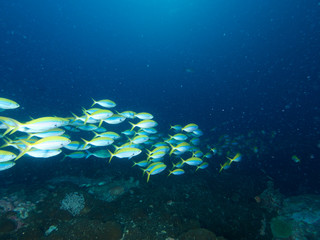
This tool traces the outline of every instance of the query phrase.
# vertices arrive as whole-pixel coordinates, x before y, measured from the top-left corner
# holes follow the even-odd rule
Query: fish
[[[186,172],[182,169],[176,168],[178,169],[175,169],[171,171],[170,170],[168,176],[172,175],[170,174],[177,175],[181,175],[185,173]]]
[[[14,129],[20,124],[22,124],[17,121],[17,120],[7,117],[5,117],[1,116],[0,118],[0,122],[3,124],[1,128],[4,129],[8,129],[3,133],[3,137],[4,136],[8,133]]]
[[[198,125],[197,125],[193,123],[189,124],[182,128],[182,131],[188,132],[189,133],[195,131],[197,128],[198,130]]]
[[[114,141],[114,139],[107,137],[98,137],[94,138],[90,141],[88,141],[82,138],[82,140],[83,140],[85,144],[84,143],[83,150],[88,144],[92,145],[97,146],[106,146],[111,145]]]
[[[182,165],[186,163],[187,164],[191,166],[197,166],[201,164],[202,162],[203,164],[203,160],[199,158],[195,157],[191,157],[191,158],[185,160],[181,158],[182,164]]]
[[[203,136],[203,131],[199,129],[195,129],[197,130],[192,131],[192,134],[196,136],[197,137]]]
[[[149,113],[144,112],[138,113],[133,116],[143,120],[149,120],[153,119],[153,115]]]
[[[148,155],[147,160],[151,159],[150,158],[154,159],[158,159],[163,157],[165,156],[167,152],[164,150],[160,150],[162,151],[150,152]]]
[[[181,143],[174,147],[174,146],[169,143],[169,145],[170,145],[172,149],[169,154],[171,156],[174,151],[176,150],[182,153],[186,152],[187,151],[191,148],[191,145],[190,144],[186,142],[183,142]]]
[[[133,119],[136,113],[132,111],[125,111],[117,114],[124,116],[126,118]]]
[[[22,156],[32,148],[40,149],[45,150],[52,150],[61,148],[67,145],[71,142],[71,140],[65,137],[59,136],[49,136],[51,137],[46,137],[39,140],[34,143],[27,143],[26,141],[22,140],[21,140],[25,145],[26,146],[24,150],[20,152],[20,153],[15,160],[15,161],[22,157]]]
[[[180,133],[178,133],[174,135],[173,136],[169,135],[169,140],[174,139],[178,141],[183,141],[187,140],[188,137],[184,134]]]
[[[173,164],[172,169],[177,168],[181,168],[183,164],[184,163],[180,160],[179,162],[175,163],[172,162],[172,166]]]
[[[156,134],[157,132],[158,131],[154,128],[143,128],[143,132],[149,134]]]
[[[74,159],[76,159],[85,158],[87,154],[85,152],[81,151],[76,151],[78,152],[73,152],[69,154],[65,154],[63,159],[62,160],[62,161],[66,158],[68,157]]]
[[[194,152],[193,153],[193,157],[196,157],[201,158],[203,156],[203,152],[199,150],[198,150]]]
[[[169,130],[173,129],[177,132],[181,132],[182,130],[182,126],[180,125],[173,125],[175,126],[170,126],[170,129]]]
[[[54,128],[46,131],[33,133],[28,133],[28,135],[29,135],[27,139],[29,139],[35,136],[41,138],[52,136],[60,136],[64,134],[65,132],[66,131],[60,128]]]
[[[134,124],[130,122],[128,122],[132,125],[131,132],[135,127],[144,128],[150,128],[154,127],[158,125],[158,123],[153,120],[150,120],[146,119],[148,120],[143,120],[136,124]]]
[[[79,129],[85,131],[94,131],[98,129],[98,126],[97,126],[93,124],[85,124],[87,125],[83,125],[76,127]]]
[[[33,132],[40,132],[49,130],[54,128],[58,128],[62,126],[68,125],[69,121],[68,119],[57,117],[43,117],[35,119],[25,123],[20,123],[16,120],[17,126],[11,131],[10,135],[17,131],[21,131],[25,132],[29,130],[29,131]]]
[[[85,150],[91,147],[90,146],[89,144],[87,147],[83,148],[84,144],[84,143],[77,141],[72,141],[67,145],[63,147],[65,148],[72,151],[78,150],[82,149],[80,150]]]
[[[213,157],[213,154],[210,152],[207,153],[202,157],[207,158],[208,158],[208,159]]]
[[[6,110],[11,109],[15,109],[19,107],[20,105],[14,101],[6,98],[0,98],[0,109],[4,109]]]
[[[135,134],[135,132],[131,130],[124,130],[126,131],[122,131],[121,133],[127,136],[131,136]]]
[[[108,118],[103,120],[105,122],[109,124],[118,124],[126,120],[127,119],[123,116],[118,114],[113,114],[112,116]]]
[[[97,133],[93,131],[93,132],[95,135],[95,137],[107,137],[111,138],[115,140],[120,138],[120,135],[118,133],[109,131],[110,132],[107,132]]]
[[[129,141],[134,144],[140,144],[145,142],[149,140],[149,137],[146,135],[139,135],[137,136],[132,139],[129,138]]]
[[[206,162],[203,162],[203,163],[197,166],[196,171],[199,169],[204,169],[208,167],[210,165]]]
[[[233,162],[240,162],[242,158],[242,155],[239,153],[237,153],[233,158],[229,158],[228,156],[229,161],[230,159],[230,164],[229,165]]]
[[[196,137],[194,139],[193,137],[190,141],[191,144],[195,145],[199,145],[200,143],[200,139]]]
[[[62,151],[61,149],[45,150],[33,148],[26,152],[27,156],[28,155],[35,158],[47,158],[55,156],[60,154]]]
[[[0,171],[2,171],[10,168],[14,166],[15,164],[15,162],[13,161],[7,161],[5,162],[0,162]]]
[[[228,169],[230,166],[230,161],[229,160],[227,161],[223,164],[224,165],[220,164],[220,168],[219,173],[224,169]]]
[[[17,157],[16,154],[13,153],[8,151],[2,150],[0,150],[0,162],[4,162],[12,160]]]
[[[300,163],[301,162],[300,158],[295,155],[293,155],[291,159],[296,163]]]
[[[136,165],[140,167],[146,167],[149,163],[149,161],[147,160],[142,160],[144,161],[134,162],[134,163],[132,167],[136,166]]]
[[[99,122],[98,128],[99,127],[100,127],[103,121],[104,120],[112,116],[113,116],[113,112],[109,110],[103,109],[96,111],[90,114],[86,112],[85,108],[83,111],[85,114],[86,118],[84,122],[85,125],[89,119],[89,118],[93,118],[94,120],[98,120]]]
[[[167,166],[163,163],[158,163],[160,164],[156,164],[151,170],[147,172],[148,177],[147,178],[147,182],[149,181],[150,175],[154,175],[160,173],[164,170],[165,170]]]
[[[110,152],[109,154],[108,150],[107,150],[101,149],[103,150],[99,150],[94,152],[86,151],[87,153],[86,159],[90,157],[91,156],[93,156],[99,158],[109,158],[110,156]]]
[[[112,108],[116,106],[116,103],[114,101],[107,99],[102,99],[104,100],[95,101],[92,97],[93,103],[91,107],[95,105],[96,104],[97,104],[103,107],[108,108]]]
[[[211,152],[215,155],[217,153],[217,149],[215,148],[211,148],[210,151],[213,151]]]
[[[130,147],[126,147],[128,148],[122,148],[118,150],[117,150],[113,153],[108,150],[110,154],[110,156],[109,163],[110,163],[112,158],[115,156],[119,158],[128,158],[130,159],[135,156],[139,155],[142,151],[143,150],[139,150],[141,149]]]
[[[161,145],[157,147],[150,152],[151,153],[153,154],[160,151],[162,152],[163,151],[167,152],[165,153],[169,152],[170,148],[166,145]]]

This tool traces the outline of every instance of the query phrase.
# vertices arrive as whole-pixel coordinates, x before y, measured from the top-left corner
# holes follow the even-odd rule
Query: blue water
[[[263,170],[276,181],[281,190],[291,195],[299,192],[319,192],[319,138],[320,112],[319,107],[320,79],[320,5],[318,1],[248,1],[178,0],[142,1],[22,1],[0,1],[0,96],[17,101],[21,106],[19,110],[7,111],[1,114],[24,121],[42,116],[70,116],[72,111],[81,115],[81,107],[91,107],[91,98],[100,99],[108,98],[116,101],[118,111],[130,110],[151,112],[155,117],[161,131],[167,130],[170,124],[180,124],[197,123],[205,133],[203,137],[209,143],[214,144],[221,135],[226,134],[234,137],[244,135],[251,131],[258,133],[262,131],[277,133],[277,138],[271,143],[267,137],[264,144],[268,150],[258,158],[246,158],[231,171],[254,175]],[[19,162],[14,168],[1,173],[5,179],[15,179],[31,170]],[[46,163],[42,162],[32,174],[40,174]],[[290,158],[295,154],[301,158],[301,163],[297,165]],[[218,165],[209,169],[217,173]]]

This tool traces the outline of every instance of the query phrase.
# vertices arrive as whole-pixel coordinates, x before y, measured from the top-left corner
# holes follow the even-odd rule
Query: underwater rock
[[[116,197],[120,196],[125,193],[125,188],[123,186],[119,185],[117,186],[111,187],[109,190],[109,194],[112,196]]]
[[[5,218],[1,218],[0,221],[0,233],[8,233],[14,231],[16,228],[16,223],[12,220]]]
[[[148,215],[146,209],[142,208],[135,208],[131,210],[130,214],[130,218],[133,219],[134,222],[143,221],[145,221],[148,217]]]
[[[279,217],[277,217],[272,219],[270,224],[272,233],[275,238],[287,238],[291,236],[292,234],[292,225],[288,222],[284,220]]]
[[[292,231],[291,239],[298,240],[316,239],[320,239],[320,195],[301,195],[293,197],[286,198],[283,202],[283,206],[279,213],[279,217],[286,223],[290,222]],[[272,221],[271,226],[272,228]]]
[[[85,218],[83,218],[73,223],[62,225],[57,231],[53,231],[48,237],[48,239],[59,239],[60,236],[68,236],[68,240],[86,240],[91,239],[90,236],[96,240],[106,240],[104,239],[113,240],[117,240],[121,239],[122,235],[122,230],[120,224],[112,221],[103,222],[96,220],[92,220]]]
[[[275,189],[274,187],[274,183],[272,181],[268,181],[267,183],[267,187],[260,195],[255,198],[258,203],[261,203],[261,206],[271,213],[272,212],[276,212],[280,209],[282,208],[284,196],[280,193],[279,189]]]
[[[96,185],[88,188],[88,193],[92,194],[96,198],[103,201],[110,202],[114,201],[127,192],[131,189],[139,186],[139,181],[134,181],[132,179],[128,180],[122,180],[114,181],[111,183],[103,185]]]
[[[216,235],[212,232],[206,229],[202,228],[197,228],[199,229],[194,229],[190,230],[185,233],[184,233],[178,237],[178,240],[222,240],[225,238],[221,237],[216,237]]]
[[[122,235],[122,230],[120,224],[119,224],[115,222],[109,221],[105,223],[104,231],[105,233],[106,239],[112,240],[116,240],[121,239]]]

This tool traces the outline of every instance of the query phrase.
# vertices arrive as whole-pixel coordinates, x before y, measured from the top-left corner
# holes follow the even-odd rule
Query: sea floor
[[[225,173],[208,177],[203,174],[196,174],[191,177],[186,174],[182,176],[153,176],[148,183],[140,176],[125,178],[121,175],[113,177],[100,173],[99,177],[93,178],[86,176],[59,176],[40,182],[7,186],[2,188],[0,192],[0,239],[14,239],[25,240],[29,239],[70,240],[106,239],[110,240],[125,239],[165,240],[214,239],[273,239],[270,227],[270,220],[279,215],[283,196],[263,177],[254,180],[250,177]],[[63,202],[69,195],[69,207],[62,207]]]

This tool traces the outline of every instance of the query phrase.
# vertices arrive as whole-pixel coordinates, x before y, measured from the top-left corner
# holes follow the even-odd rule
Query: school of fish
[[[27,122],[21,122],[12,118],[0,116],[0,128],[3,132],[1,136],[4,142],[0,151],[0,171],[8,169],[15,166],[17,160],[26,155],[35,158],[47,158],[63,154],[62,160],[67,158],[76,159],[93,157],[106,159],[108,164],[115,159],[127,159],[132,162],[134,166],[140,168],[149,182],[151,176],[168,170],[168,175],[183,175],[187,167],[192,168],[196,171],[207,168],[209,159],[216,153],[216,148],[205,147],[206,154],[200,147],[200,137],[204,134],[194,122],[184,126],[178,125],[171,126],[168,134],[158,133],[156,128],[158,124],[153,118],[152,114],[145,112],[137,113],[132,111],[116,112],[116,102],[106,99],[97,101],[93,99],[93,104],[89,109],[82,108],[82,115],[78,116],[74,113],[69,117],[62,117],[50,116],[33,119]],[[13,109],[19,108],[19,104],[12,100],[0,97],[0,112]],[[230,167],[231,163],[240,161],[242,157],[239,152],[232,158],[228,158],[224,164],[220,164],[220,172]],[[122,124],[127,120],[132,127],[118,133],[107,129],[115,124]],[[144,160],[134,161],[137,155],[143,156]],[[82,131],[84,136],[93,135],[89,139],[82,136]],[[72,139],[75,134],[77,139]]]

